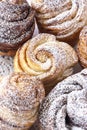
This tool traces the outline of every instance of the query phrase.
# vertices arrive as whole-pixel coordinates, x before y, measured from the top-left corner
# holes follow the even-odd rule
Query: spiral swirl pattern
[[[23,71],[29,73],[29,74],[37,77],[42,80],[42,81],[47,88],[51,87],[52,86],[62,79],[72,74],[73,70],[73,66],[78,62],[78,59],[76,54],[74,50],[71,46],[66,43],[57,41],[55,36],[50,34],[40,34],[26,43],[17,51],[14,61],[14,68],[16,72],[21,72]]]
[[[0,129],[3,130],[28,130],[31,125],[35,122],[37,117],[39,104],[40,104],[44,97],[44,90],[43,85],[40,80],[35,78],[36,77],[31,77],[28,75],[24,73],[13,73],[2,79],[2,81],[0,83]]]
[[[39,120],[40,124],[41,130],[68,130],[69,126],[78,126],[86,130],[87,128],[87,69],[84,69],[84,70],[79,73],[78,73],[67,78],[58,84],[56,86],[45,99],[42,104],[40,108]]]
[[[24,1],[22,0],[16,0],[16,4],[15,2],[14,4],[15,0],[11,0],[5,1],[7,0],[3,0],[1,1],[0,2],[0,49],[2,52],[6,52],[11,50],[15,51],[16,50],[25,42],[30,38],[31,38],[32,35],[34,30],[34,19],[35,11],[30,7],[29,6],[27,2],[23,2],[20,4],[21,1]]]
[[[83,28],[83,26],[87,24],[87,0],[32,0],[32,6],[36,11],[37,12],[36,15],[38,26],[41,32],[47,32],[56,35],[57,39],[65,41],[68,41],[74,39],[82,28]]]

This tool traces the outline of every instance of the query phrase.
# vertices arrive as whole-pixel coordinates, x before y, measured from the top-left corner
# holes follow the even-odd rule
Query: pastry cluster
[[[30,77],[28,74],[24,73],[13,73],[3,78],[0,83],[0,129],[3,130],[28,130],[35,121],[36,121],[38,113],[38,109],[39,105],[42,101],[45,95],[43,85],[40,80],[34,77]]]
[[[36,16],[38,27],[40,31],[41,32],[50,33],[55,35],[58,40],[69,41],[70,41],[74,42],[75,38],[77,38],[80,31],[87,23],[87,0],[32,0],[31,2],[32,6],[36,11]]]
[[[68,130],[69,127],[74,125],[75,126],[79,126],[81,128],[85,128],[82,130],[86,130],[87,128],[87,69],[85,69],[79,73],[69,77],[64,80],[58,84],[56,86],[49,94],[44,100],[41,106],[40,107],[39,119],[40,125],[40,130]]]
[[[27,72],[29,75],[37,77],[44,83],[47,92],[48,90],[48,93],[51,88],[51,86],[53,87],[56,83],[68,76],[72,74],[73,72],[73,67],[78,61],[78,59],[76,53],[72,47],[66,43],[57,41],[55,36],[50,34],[42,33],[43,34],[38,34],[38,35],[27,42],[20,48],[19,49],[16,54],[14,61],[14,68],[15,72]]]
[[[78,126],[82,130],[87,130],[87,69],[85,69],[78,73],[74,75],[72,75],[76,69],[76,65],[79,59],[81,66],[87,67],[87,0],[31,0],[31,5],[27,4],[29,0],[1,0],[0,3],[0,130],[67,130],[72,129],[73,126]],[[33,34],[36,23],[40,33],[35,36]],[[70,45],[68,45],[72,43],[74,46],[75,42],[77,44],[75,48]]]
[[[34,29],[34,18],[35,12],[28,4],[25,0],[3,0],[1,1],[0,2],[0,55],[14,55],[16,50],[29,39],[30,39],[33,33]]]

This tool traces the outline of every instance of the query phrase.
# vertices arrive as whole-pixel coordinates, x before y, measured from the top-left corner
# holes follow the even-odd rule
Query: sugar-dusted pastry
[[[84,69],[84,70],[79,73],[78,73],[67,78],[58,84],[56,86],[49,94],[44,100],[41,105],[40,108],[39,116],[40,130],[72,130],[67,128],[74,126],[78,126],[80,129],[81,130],[87,130],[87,69]],[[80,128],[84,128],[82,129]]]
[[[34,19],[35,11],[30,7],[26,1],[27,0],[1,0],[0,3],[0,55],[14,55],[16,50],[29,39],[31,38],[34,30]]]
[[[79,33],[83,26],[87,24],[87,0],[32,0],[31,3],[32,7],[36,10],[36,17],[38,25],[40,32],[47,32],[53,34],[57,37],[58,40],[68,41],[72,41],[73,44],[74,42],[74,38],[77,38]]]
[[[14,61],[14,70],[17,72],[26,72],[30,75],[35,76],[41,79],[45,86],[46,86],[46,90],[47,90],[51,89],[51,85],[53,87],[57,82],[70,75],[73,73],[73,67],[78,61],[78,59],[76,53],[72,47],[66,43],[57,41],[55,36],[54,35],[42,33],[43,34],[38,34],[38,35],[27,42],[17,51]]]
[[[36,121],[38,113],[38,109],[39,105],[42,101],[45,95],[43,85],[41,81],[35,77],[31,77],[27,74],[25,73],[13,73],[8,76],[4,77],[0,83],[0,130],[28,130],[35,121]]]
[[[85,67],[87,67],[87,26],[85,26],[82,30],[79,37],[79,41],[77,45],[77,53],[82,66]]]
[[[0,76],[2,77],[7,75],[13,72],[13,58],[9,56],[0,56]]]

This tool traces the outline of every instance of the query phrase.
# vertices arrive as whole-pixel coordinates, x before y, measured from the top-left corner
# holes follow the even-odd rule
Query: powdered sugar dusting
[[[34,9],[36,10],[37,14],[36,13],[37,21],[40,32],[46,32],[56,35],[57,39],[65,41],[67,41],[71,40],[75,38],[76,34],[78,34],[80,30],[84,27],[85,24],[86,26],[87,20],[87,0],[56,0],[52,1],[54,0],[43,0],[43,2],[41,2],[41,4],[36,1],[31,1],[32,4],[31,4]]]
[[[62,130],[63,127],[63,130],[67,129],[68,130],[69,127],[72,127],[72,129],[75,129],[74,125],[75,126],[80,126],[75,128],[77,128],[81,130],[87,129],[87,119],[86,115],[87,111],[87,101],[86,103],[87,87],[87,69],[84,69],[84,70],[77,74],[71,76],[66,79],[58,84],[56,86],[45,99],[42,104],[40,108],[40,112],[39,117],[40,125],[42,129],[43,130],[49,130],[47,129],[54,130]],[[66,105],[65,109],[62,108],[61,105],[64,106]],[[61,114],[61,115],[59,114],[60,112]],[[67,116],[64,116],[65,115]]]
[[[11,73],[12,71],[13,73],[13,58],[12,57],[4,56],[0,56],[0,76],[5,76]]]
[[[16,49],[29,39],[33,35],[34,27],[34,19],[35,11],[33,10],[32,9],[28,4],[28,3],[25,2],[21,4],[13,4],[8,2],[10,1],[0,1],[0,24],[1,22],[0,27],[0,49],[3,50],[9,50],[13,49],[18,50]],[[6,46],[6,48],[3,47]]]
[[[27,72],[31,75],[35,76],[41,79],[45,85],[46,86],[52,86],[62,79],[72,74],[73,70],[73,66],[78,62],[78,59],[76,53],[72,47],[66,43],[57,41],[55,36],[54,35],[42,33],[43,34],[38,34],[37,36],[33,38],[29,41],[19,50],[18,51],[18,56],[16,56],[19,62],[17,63],[20,69],[21,67],[22,69],[22,71]],[[14,66],[16,72],[16,67],[19,68],[16,66]],[[21,68],[19,71],[20,72]]]
[[[6,130],[8,130],[10,128],[12,130],[14,130],[14,128],[20,130],[26,130],[36,121],[38,110],[39,105],[42,101],[45,95],[43,85],[40,80],[35,78],[36,77],[30,77],[28,74],[24,73],[13,73],[8,76],[2,79],[0,89],[0,123],[0,128]],[[7,129],[6,128],[7,126]]]

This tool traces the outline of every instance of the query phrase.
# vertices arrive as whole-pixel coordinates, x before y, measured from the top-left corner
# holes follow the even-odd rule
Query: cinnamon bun
[[[80,31],[83,27],[83,26],[87,24],[87,0],[32,0],[31,3],[32,7],[36,10],[36,16],[37,22],[40,32],[45,32],[50,33],[55,35],[58,40],[67,41],[71,41],[73,45],[75,43],[74,39],[77,38]]]
[[[44,97],[45,96],[44,91],[43,85],[40,80],[34,77],[30,77],[28,74],[24,73],[13,73],[8,76],[4,77],[0,83],[0,129],[3,130],[28,130],[35,121],[36,121],[38,113],[38,109],[39,105],[42,101]]]
[[[34,19],[35,11],[30,7],[26,1],[27,0],[3,0],[1,1],[0,2],[0,55],[14,55],[17,49],[29,39],[31,38],[34,30]]]
[[[18,50],[14,59],[14,68],[15,72],[27,72],[29,75],[38,77],[43,82],[46,89],[46,92],[50,92],[48,91],[58,82],[64,78],[72,74],[73,72],[73,67],[78,61],[78,59],[76,53],[72,47],[66,43],[57,41],[55,36],[50,34],[46,34],[45,33],[41,34],[38,34],[38,35],[27,42]]]

